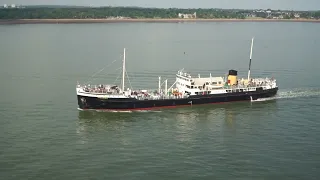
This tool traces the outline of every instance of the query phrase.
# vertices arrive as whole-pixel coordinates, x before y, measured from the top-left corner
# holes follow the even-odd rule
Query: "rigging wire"
[[[115,80],[113,84],[115,84],[118,79],[119,78],[121,74],[119,74],[117,78]]]
[[[118,68],[113,71],[111,71],[105,74],[101,74],[104,76],[106,76],[110,74],[115,73],[123,68],[121,67]]]
[[[84,84],[86,84],[91,81],[93,77],[102,71],[106,68],[113,64],[115,62],[119,60],[114,60],[114,61],[109,64],[108,64],[100,70],[92,75],[91,76],[87,82]]]
[[[129,77],[127,73],[127,71],[125,71],[129,84],[131,88],[131,90],[133,90]]]
[[[122,67],[117,68],[115,71],[113,71],[109,72],[105,74],[102,75],[105,76],[109,75],[113,73],[117,74],[118,71],[122,69]],[[98,77],[95,78],[87,82],[87,84],[93,82],[91,81],[95,81]]]
[[[114,61],[109,64],[108,64],[100,70],[92,75],[91,76],[87,82],[86,83],[86,84],[90,83],[95,80],[97,79],[95,77],[94,79],[92,78],[101,72],[105,69],[110,66],[115,62],[119,60],[114,60]],[[132,90],[132,85],[128,75],[127,71],[125,71],[126,76],[128,80],[129,84]],[[115,80],[113,84],[117,83],[116,82],[119,78],[121,74],[119,74]],[[117,71],[123,68],[121,67],[118,68],[114,71]],[[107,74],[103,74],[106,75],[110,74],[113,72],[108,72]],[[121,56],[122,58],[122,55]]]

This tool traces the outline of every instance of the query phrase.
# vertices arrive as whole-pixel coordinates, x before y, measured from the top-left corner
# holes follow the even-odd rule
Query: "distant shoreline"
[[[149,19],[145,18],[147,19],[15,19],[9,20],[11,19],[3,20],[5,19],[0,20],[0,25],[7,24],[72,24],[93,23],[115,23],[136,22],[158,22],[169,23],[190,22],[309,22],[320,23],[320,19],[261,19],[257,18],[247,19]]]

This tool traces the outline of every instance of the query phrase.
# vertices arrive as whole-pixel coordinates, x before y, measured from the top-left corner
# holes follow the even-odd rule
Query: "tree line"
[[[171,8],[167,9],[153,8],[125,7],[110,7],[92,8],[88,7],[74,8],[51,8],[39,7],[37,8],[14,8],[0,9],[0,19],[103,19],[113,17],[122,17],[135,19],[148,18],[178,18],[178,13],[191,14],[196,13],[198,18],[208,19],[219,18],[228,18],[243,19],[252,15],[253,11],[247,10],[234,10],[212,9],[183,9]],[[313,17],[319,19],[320,17],[320,11],[316,11],[312,12],[306,11],[308,12],[300,12],[302,18],[309,18]],[[260,13],[255,13],[256,17],[267,18],[267,14],[263,12],[258,12]],[[285,16],[287,19],[294,18],[293,14],[294,12],[290,14]]]

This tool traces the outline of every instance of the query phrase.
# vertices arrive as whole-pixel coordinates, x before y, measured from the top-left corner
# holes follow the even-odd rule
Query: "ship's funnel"
[[[228,79],[228,85],[236,85],[237,83],[237,71],[235,70],[229,70]]]

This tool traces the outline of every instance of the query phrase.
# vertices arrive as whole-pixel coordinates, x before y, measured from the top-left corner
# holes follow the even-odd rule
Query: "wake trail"
[[[253,102],[257,102],[273,100],[280,99],[288,99],[304,97],[320,97],[320,88],[294,88],[296,89],[291,89],[280,91],[278,92],[276,96],[268,98],[262,98],[255,100],[251,101]]]

